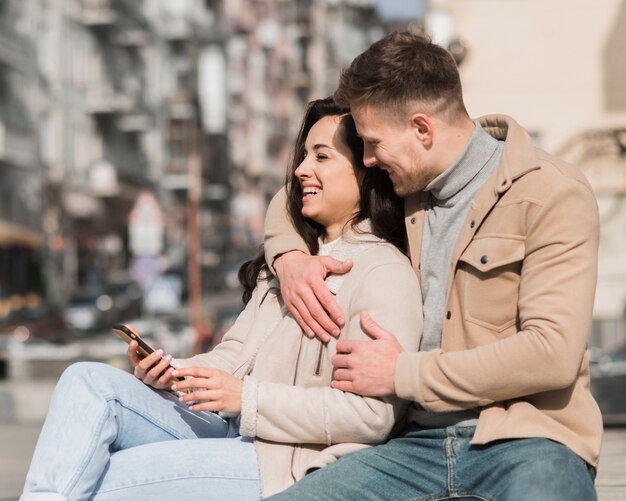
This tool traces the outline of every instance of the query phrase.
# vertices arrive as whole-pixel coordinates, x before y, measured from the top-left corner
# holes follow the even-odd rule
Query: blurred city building
[[[601,232],[599,271],[591,344],[608,350],[626,341],[626,169],[626,60],[623,55],[626,47],[626,2],[622,0],[604,0],[597,2],[582,0],[529,0],[510,2],[495,2],[488,0],[430,0],[427,4],[426,24],[436,41],[446,44],[453,38],[463,46],[464,58],[460,67],[466,101],[471,116],[502,112],[511,115],[529,130],[541,147],[578,165],[589,179],[597,195],[600,210]]]
[[[332,94],[341,68],[398,20],[381,19],[378,1],[363,0],[3,0],[0,11],[0,324],[38,305],[62,305],[77,294],[91,296],[99,286],[104,292],[113,275],[119,281],[124,274],[145,283],[164,273],[179,277],[184,290],[219,290],[236,284],[236,271],[241,261],[255,253],[260,245],[266,204],[282,184],[305,102]],[[153,206],[148,211],[137,208],[138,199]],[[144,239],[149,237],[163,240],[156,246]],[[153,221],[138,213],[156,215]]]
[[[353,57],[387,32],[372,0],[295,1],[275,0],[232,0],[223,3],[223,9],[228,65],[228,103],[229,143],[233,173],[231,180],[236,194],[233,200],[232,213],[236,240],[256,246],[261,241],[264,209],[269,199],[283,183],[286,169],[305,104],[311,99],[329,96],[336,86],[341,68],[347,66]]]
[[[45,275],[40,252],[44,245],[43,228],[47,206],[43,194],[46,188],[47,170],[40,151],[38,116],[43,104],[43,95],[39,79],[37,64],[36,26],[25,2],[0,2],[0,333],[6,329],[12,333],[23,318],[28,317],[55,336],[60,329],[59,315],[52,314],[47,301],[52,297]],[[21,336],[29,333],[23,329],[16,332]]]
[[[626,233],[626,64],[621,52],[626,43],[626,1],[605,0],[591,4],[585,0],[494,2],[487,0],[432,0],[411,2],[358,0],[5,0],[0,3],[0,320],[67,301],[77,289],[126,274],[145,281],[163,272],[178,276],[185,292],[192,288],[217,291],[235,284],[237,267],[259,247],[266,204],[282,183],[305,102],[333,93],[340,71],[353,57],[390,29],[424,30],[449,49],[459,64],[471,116],[503,111],[517,118],[543,147],[580,165],[596,190],[602,217],[601,256],[592,343],[607,348],[626,340],[626,260],[621,257]],[[133,219],[152,226],[152,237],[163,241],[157,246],[133,244],[131,213],[140,196],[154,201],[156,220]]]

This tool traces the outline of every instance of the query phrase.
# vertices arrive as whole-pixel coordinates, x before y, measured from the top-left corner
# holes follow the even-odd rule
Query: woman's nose
[[[295,175],[299,178],[310,177],[311,173],[311,170],[307,165],[306,159],[304,159],[298,166],[295,171]]]

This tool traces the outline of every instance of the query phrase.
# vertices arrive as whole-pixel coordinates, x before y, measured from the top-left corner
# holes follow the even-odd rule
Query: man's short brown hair
[[[418,102],[426,108],[422,111],[433,114],[444,112],[454,115],[461,112],[466,113],[463,101],[461,84],[458,69],[454,60],[449,52],[426,37],[408,32],[393,32],[373,44],[364,52],[355,58],[349,68],[342,71],[338,87],[333,96],[335,101],[343,106],[370,105],[384,108],[399,113],[405,110],[409,103]]]

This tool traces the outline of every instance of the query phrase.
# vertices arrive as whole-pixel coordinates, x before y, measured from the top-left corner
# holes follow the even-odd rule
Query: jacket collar
[[[505,142],[499,167],[496,171],[494,187],[497,193],[503,193],[509,189],[513,181],[533,170],[539,168],[539,161],[536,148],[527,132],[512,118],[506,115],[487,115],[477,119],[484,130],[494,138]]]

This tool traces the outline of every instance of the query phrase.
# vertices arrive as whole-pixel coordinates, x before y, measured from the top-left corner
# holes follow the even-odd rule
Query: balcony
[[[111,26],[117,21],[117,15],[115,11],[111,6],[110,0],[83,0],[81,21],[85,26],[95,28]]]
[[[149,114],[139,111],[135,112],[124,113],[116,122],[117,128],[123,132],[134,133],[144,132],[148,130],[153,126],[154,122],[152,118]]]
[[[21,35],[5,20],[0,20],[0,63],[21,70],[26,70],[34,68],[35,64],[34,47],[31,41]]]
[[[122,113],[131,109],[133,104],[130,96],[110,91],[112,92],[92,92],[87,94],[86,101],[86,106],[87,112],[96,115],[105,115]]]
[[[150,33],[144,29],[136,27],[129,27],[127,28],[119,29],[112,35],[111,40],[114,44],[124,47],[131,48],[138,48],[147,46],[150,42]]]
[[[31,168],[39,165],[37,150],[37,143],[35,137],[27,133],[18,131],[11,127],[6,123],[0,120],[0,161],[8,163],[20,167]]]
[[[303,71],[291,73],[288,79],[289,84],[291,88],[298,89],[307,89],[310,85],[310,78],[308,74]]]

